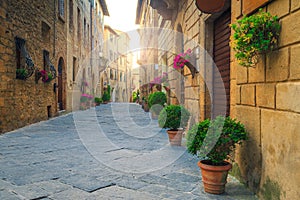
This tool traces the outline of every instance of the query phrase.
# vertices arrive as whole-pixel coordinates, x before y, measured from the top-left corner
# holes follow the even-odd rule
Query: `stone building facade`
[[[92,21],[91,14],[95,7],[95,1],[71,0],[47,0],[43,1],[25,0],[13,0],[11,1],[0,1],[0,8],[1,12],[0,19],[1,25],[0,40],[0,90],[1,94],[0,103],[0,133],[6,132],[30,124],[56,116],[60,110],[72,111],[72,98],[74,94],[74,85],[78,85],[76,77],[78,72],[81,67],[83,58],[87,57],[91,52],[93,40],[92,27],[94,27]],[[47,74],[51,72],[53,80],[43,82],[41,76],[41,70],[46,70]],[[99,5],[103,10],[102,14],[108,14],[107,8],[104,0],[100,0]],[[19,72],[23,72],[27,73],[29,77],[23,78],[17,77]],[[91,68],[86,74],[92,76]]]
[[[57,92],[53,90],[56,79],[48,83],[43,83],[40,79],[37,83],[35,80],[35,70],[31,76],[25,80],[16,79],[16,70],[31,66],[33,66],[25,61],[30,58],[34,64],[34,68],[38,70],[49,70],[50,63],[57,66],[60,59],[66,58],[66,27],[64,21],[60,19],[65,13],[61,12],[58,7],[57,1],[21,1],[13,0],[11,1],[1,1],[1,15],[0,19],[1,23],[0,44],[1,48],[0,54],[1,60],[0,66],[1,88],[0,108],[1,112],[0,121],[0,132],[6,132],[38,121],[47,119],[57,114]],[[18,47],[18,40],[24,40],[23,47]]]
[[[69,0],[68,31],[68,37],[67,41],[68,47],[67,51],[69,67],[68,71],[67,90],[68,104],[67,110],[75,110],[79,108],[80,95],[84,93],[94,96],[101,97],[101,92],[100,77],[101,73],[106,67],[107,60],[104,56],[104,16],[108,16],[109,14],[105,0],[81,1]]]
[[[233,173],[262,199],[297,199],[300,195],[298,189],[300,185],[300,178],[299,141],[299,94],[299,46],[299,24],[300,2],[293,0],[254,1],[250,0],[227,0],[222,11],[212,14],[203,13],[197,7],[194,0],[181,1],[169,0],[158,1],[154,0],[148,1],[138,0],[136,21],[142,27],[149,26],[153,27],[153,20],[157,20],[156,28],[160,29],[156,35],[142,37],[141,46],[145,47],[145,42],[150,41],[152,36],[159,38],[157,46],[159,50],[156,64],[159,64],[159,71],[165,71],[164,66],[167,66],[171,91],[169,95],[171,104],[181,103],[193,113],[192,123],[208,118],[212,118],[221,113],[236,118],[243,123],[249,132],[249,140],[236,150]],[[228,25],[245,15],[254,14],[260,8],[280,18],[281,30],[278,49],[267,55],[263,56],[259,63],[253,68],[247,68],[239,66],[234,56],[234,51],[229,45],[231,31]],[[183,71],[175,71],[172,66],[175,55],[186,51],[192,49],[196,72],[194,76],[191,69],[185,66]],[[153,76],[150,71],[146,71],[140,70],[142,77]],[[157,17],[147,18],[149,13],[157,12]],[[143,65],[147,65],[148,63],[145,59]]]
[[[104,40],[105,38],[104,47],[105,51],[104,54],[108,61],[108,66],[102,74],[101,77],[101,84],[103,88],[106,88],[109,84],[111,88],[111,100],[114,102],[128,102],[130,97],[127,83],[130,78],[128,78],[129,73],[131,68],[130,64],[132,63],[132,55],[128,52],[130,39],[127,33],[117,30],[113,29],[108,25],[104,25]]]

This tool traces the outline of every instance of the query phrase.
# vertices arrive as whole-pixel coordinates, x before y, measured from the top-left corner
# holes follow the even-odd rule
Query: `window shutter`
[[[243,3],[243,14],[245,14],[245,15],[250,13],[261,7],[265,4],[273,0],[244,0]]]

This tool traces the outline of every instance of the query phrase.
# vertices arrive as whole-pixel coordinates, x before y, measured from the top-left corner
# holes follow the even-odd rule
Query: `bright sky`
[[[120,30],[125,32],[130,31],[131,31],[138,28],[138,27],[135,23],[136,14],[137,0],[106,0],[107,5],[110,16],[111,17],[105,17],[105,24],[109,24],[112,28]]]
[[[136,13],[137,1],[139,0],[106,0],[106,2],[110,16],[108,17],[105,16],[104,22],[112,28],[115,29],[120,30],[127,33],[131,39],[130,44],[130,51],[134,51],[134,58],[132,59],[136,60],[136,54],[140,50],[136,50],[136,49],[139,45],[139,35],[137,31],[136,31],[139,27],[139,26],[135,24]],[[132,67],[134,68],[138,67],[138,65],[134,61]]]

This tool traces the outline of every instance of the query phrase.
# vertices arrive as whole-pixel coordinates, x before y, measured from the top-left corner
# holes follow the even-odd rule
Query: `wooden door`
[[[226,102],[226,116],[229,116],[230,112],[230,45],[229,47],[230,35],[231,30],[229,26],[231,19],[231,13],[230,9],[224,12],[219,18],[215,20],[214,25],[214,47],[213,56],[216,67],[213,71],[213,99],[212,112],[213,110],[212,116],[215,117],[218,115],[224,115],[224,90],[225,88]],[[221,80],[220,78],[221,75]]]

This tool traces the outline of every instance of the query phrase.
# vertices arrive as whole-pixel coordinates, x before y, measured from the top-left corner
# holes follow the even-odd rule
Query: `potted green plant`
[[[182,134],[186,126],[189,119],[190,115],[189,111],[187,109],[180,105],[169,105],[165,107],[164,107],[162,111],[160,113],[158,117],[158,122],[160,127],[163,128],[168,128],[167,132],[169,137],[170,144],[172,145],[181,146]]]
[[[110,101],[111,97],[110,92],[111,94],[111,88],[109,84],[106,89],[105,89],[103,94],[102,97],[103,104],[106,104]]]
[[[247,139],[247,133],[244,127],[244,125],[229,117],[218,116],[216,119],[212,120],[207,119],[203,121],[198,123],[191,127],[187,134],[187,149],[191,154],[196,155],[202,160],[197,163],[202,173],[202,177],[205,191],[209,193],[215,194],[219,194],[224,193],[228,172],[232,167],[232,166],[227,160],[233,159],[230,155],[236,147],[236,144],[240,144],[242,141]]]
[[[160,112],[163,108],[167,101],[166,93],[158,91],[150,94],[148,99],[148,103],[151,113],[151,115],[153,119],[157,119],[157,117]]]
[[[16,78],[22,80],[26,80],[28,75],[28,71],[26,69],[22,68],[18,69],[16,69]]]
[[[245,16],[233,24],[231,24],[232,29],[234,30],[234,34],[231,38],[231,45],[236,52],[235,56],[239,64],[246,67],[252,67],[257,64],[258,60],[260,54],[264,54],[269,52],[273,50],[277,47],[278,43],[279,35],[281,27],[277,16],[273,16],[267,12],[263,12],[261,8],[257,14],[250,16]]]
[[[94,100],[96,106],[100,106],[100,105],[103,101],[102,102],[102,98],[98,97],[95,97]]]
[[[110,96],[108,92],[109,91],[105,91],[103,94],[102,99],[104,104],[107,104],[110,100]]]

